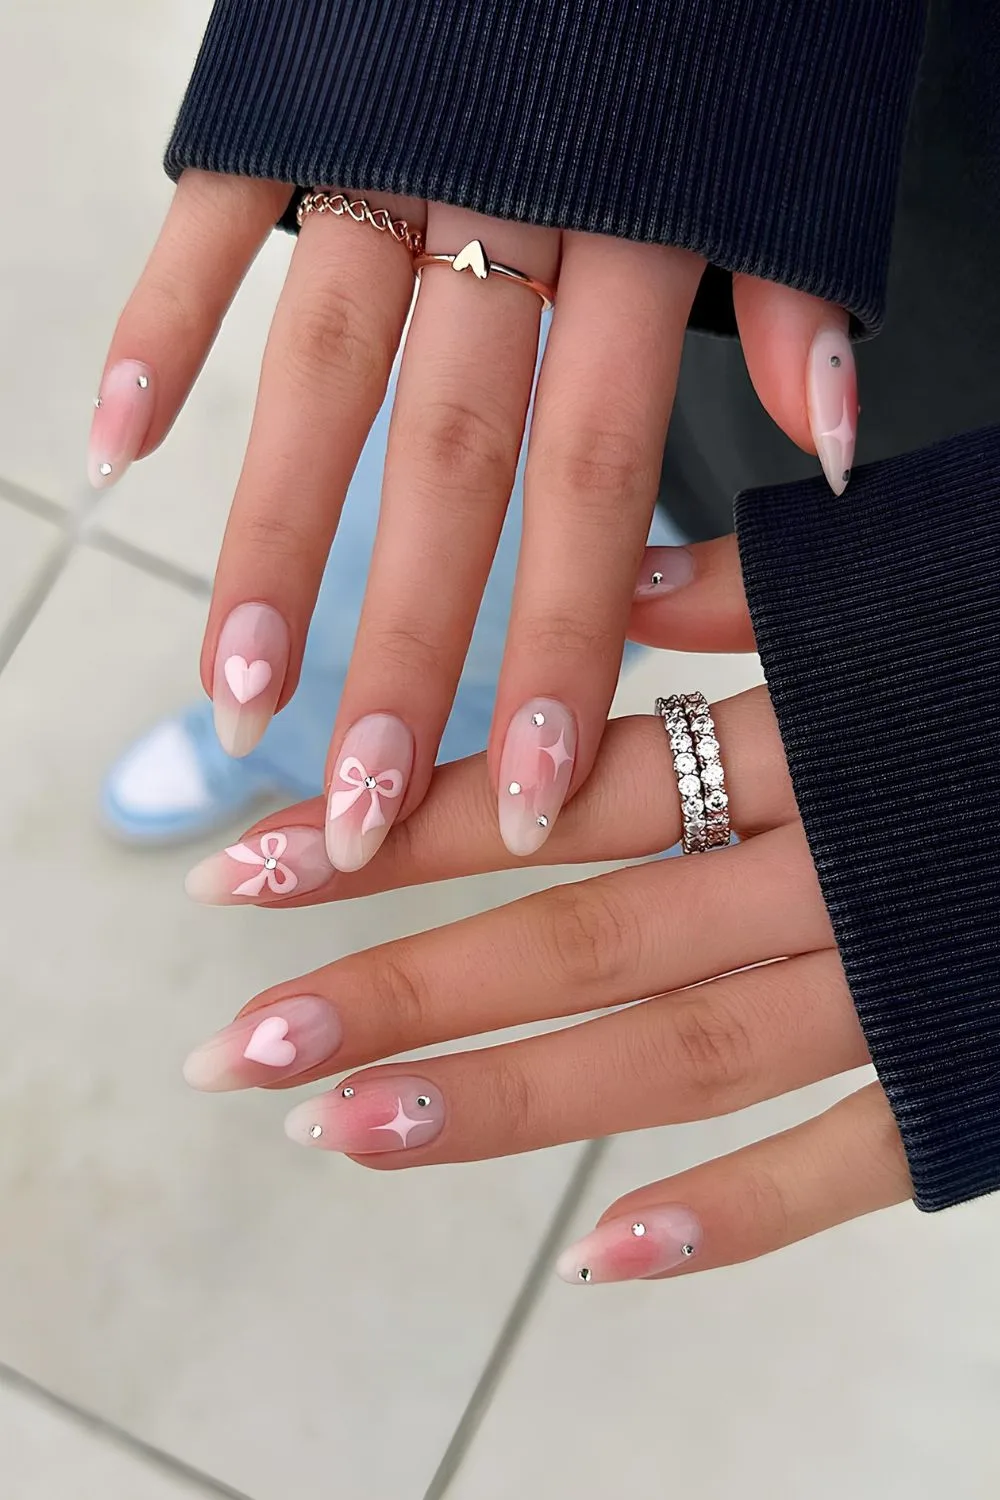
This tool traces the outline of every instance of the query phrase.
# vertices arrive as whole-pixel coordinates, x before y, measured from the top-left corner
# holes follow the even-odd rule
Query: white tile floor
[[[278,1125],[283,1106],[266,1097],[197,1099],[178,1080],[182,1053],[260,985],[386,935],[442,922],[539,882],[516,877],[382,898],[353,911],[302,911],[277,920],[190,908],[179,885],[192,851],[128,854],[99,833],[94,807],[100,771],[132,734],[191,695],[204,604],[196,582],[210,576],[254,395],[253,369],[289,247],[276,237],[248,282],[193,398],[165,450],[92,511],[80,475],[90,396],[111,326],[169,196],[156,163],[208,6],[196,0],[153,9],[119,0],[36,0],[0,13],[0,133],[8,143],[0,275],[0,808],[7,843],[0,906],[4,1045],[0,1053],[0,1467],[3,1500],[174,1500],[237,1492],[256,1500],[325,1500],[332,1492],[390,1500],[508,1500],[513,1494],[750,1496],[778,1500],[929,1500],[945,1488],[966,1500],[997,1494],[1000,1460],[994,1436],[1000,1377],[995,1204],[925,1223],[904,1210],[759,1264],[673,1286],[586,1293],[551,1284],[538,1258],[561,1205],[581,1227],[624,1188],[798,1118],[816,1099],[789,1099],[723,1122],[615,1141],[601,1157],[577,1147],[488,1165],[384,1176],[286,1147]],[[668,659],[641,668],[620,701],[644,708],[654,688],[698,680],[720,693],[742,686],[753,664]],[[481,1401],[476,1386],[498,1352],[507,1356]]]

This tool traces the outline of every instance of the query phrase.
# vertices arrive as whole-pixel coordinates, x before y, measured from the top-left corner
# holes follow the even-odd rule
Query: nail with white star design
[[[577,742],[577,731],[574,717],[564,705],[551,698],[535,698],[519,709],[510,722],[501,757],[499,792],[499,822],[501,835],[508,850],[516,856],[525,857],[535,853],[547,839],[565,800],[573,772]]]
[[[430,1143],[441,1131],[445,1118],[444,1102],[438,1089],[425,1080],[411,1076],[366,1075],[297,1106],[285,1120],[285,1132],[295,1143],[352,1155],[365,1155],[412,1149]]]
[[[850,478],[854,457],[859,410],[856,367],[850,339],[845,331],[826,327],[816,335],[811,346],[807,367],[807,399],[810,429],[824,473],[835,495],[843,494]]]

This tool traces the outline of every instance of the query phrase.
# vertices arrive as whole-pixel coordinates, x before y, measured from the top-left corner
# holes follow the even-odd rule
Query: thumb
[[[721,539],[684,546],[646,548],[637,584],[627,634],[632,641],[658,648],[692,652],[754,652],[755,643],[742,581],[736,538],[731,535]]]

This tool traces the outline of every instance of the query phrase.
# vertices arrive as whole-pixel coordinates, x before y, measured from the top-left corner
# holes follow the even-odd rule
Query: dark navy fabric
[[[849,985],[877,1071],[901,1131],[919,1208],[934,1211],[1000,1188],[1000,678],[1000,427],[856,470],[845,494],[835,501],[821,479],[743,493],[736,501],[737,529],[751,616],[799,807]]]
[[[165,162],[174,177],[187,167],[277,179],[301,186],[330,185],[443,200],[501,217],[685,246],[722,268],[779,280],[844,306],[866,332],[881,324],[899,158],[923,32],[925,0],[414,0],[217,0]]]

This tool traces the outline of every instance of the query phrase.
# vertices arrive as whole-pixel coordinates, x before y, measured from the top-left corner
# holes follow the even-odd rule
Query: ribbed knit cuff
[[[1000,428],[992,428],[856,471],[844,496],[835,501],[821,480],[743,494],[737,500],[737,526],[751,615],[802,818],[869,1051],[901,1132],[920,1209],[940,1209],[1000,1188],[1000,764]]]
[[[175,178],[185,167],[270,178],[304,186],[332,184],[373,193],[392,191],[462,205],[496,216],[687,247],[719,267],[785,282],[846,307],[869,333],[881,323],[899,157],[923,28],[923,0],[494,0],[217,0],[165,162]]]

